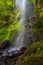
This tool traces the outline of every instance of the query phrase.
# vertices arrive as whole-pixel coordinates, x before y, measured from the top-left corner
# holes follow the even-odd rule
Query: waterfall
[[[20,50],[21,47],[26,46],[28,43],[31,44],[29,40],[30,40],[30,37],[32,37],[33,38],[33,42],[34,42],[34,37],[32,37],[32,34],[31,34],[31,29],[29,28],[29,22],[25,31],[25,27],[29,18],[30,17],[34,15],[34,8],[30,2],[28,2],[28,0],[15,0],[16,1],[16,8],[18,8],[20,10],[20,20],[19,19],[20,29],[18,33],[18,36],[17,36],[14,44],[15,44],[13,49],[13,47],[7,48],[2,51],[3,54],[2,56],[6,57],[6,56],[11,56],[13,53],[12,52],[14,50],[15,51],[14,53],[18,53],[18,50]],[[27,42],[28,40],[29,42]],[[11,53],[9,54],[9,52]],[[27,33],[29,33],[27,34]],[[26,39],[28,39],[26,40]],[[15,51],[15,50],[17,50]],[[31,21],[30,22],[31,22]],[[32,25],[32,24],[31,24]],[[17,52],[16,51],[17,51]],[[3,64],[3,63],[2,64]]]
[[[18,35],[15,42],[15,46],[13,47],[17,48],[22,47],[23,43],[24,35],[25,31],[24,33],[25,23],[25,1],[27,0],[23,0],[19,1],[21,0],[16,0],[16,5],[20,10],[20,18],[19,22],[20,26],[20,31],[19,29]]]
[[[21,49],[23,46],[27,46],[28,43],[28,46],[29,46],[29,44],[31,44],[31,41],[33,41],[34,42],[34,36],[32,35],[35,33],[32,34],[30,27],[29,27],[29,23],[27,24],[29,18],[30,18],[30,21],[29,22],[31,22],[31,18],[34,15],[34,6],[30,2],[28,2],[28,0],[15,0],[16,3],[16,8],[18,8],[20,10],[20,20],[19,20],[19,24],[20,24],[20,30],[19,29],[18,35],[15,41],[15,43],[14,43],[15,45],[14,45],[14,48],[13,47],[8,47],[8,48],[6,48],[8,46],[5,44],[6,47],[3,47],[7,49],[4,49],[2,50],[2,53],[1,53],[2,55],[0,57],[2,59],[0,62],[0,65],[5,65],[4,62],[6,59],[7,58],[7,60],[10,59],[10,58],[13,59],[14,56],[14,60],[16,60],[16,57],[18,59],[18,56],[23,53],[24,51],[22,52],[23,49]],[[25,31],[25,26],[27,25],[27,27]],[[9,44],[9,42],[7,41],[7,44]],[[29,39],[32,37],[32,40]],[[32,27],[32,23],[30,23]],[[1,61],[4,60],[4,61]],[[28,41],[30,41],[28,42]],[[25,48],[24,48],[25,49]],[[21,53],[22,52],[22,53]],[[8,57],[8,58],[7,58]]]
[[[25,30],[25,26],[28,18],[34,14],[33,10],[34,8],[30,2],[27,1],[29,0],[16,0],[16,8],[19,8],[20,10],[20,18],[19,22],[20,26],[20,32],[19,30],[18,35],[16,39],[14,48],[19,48],[23,46],[23,43],[25,31],[23,30]]]

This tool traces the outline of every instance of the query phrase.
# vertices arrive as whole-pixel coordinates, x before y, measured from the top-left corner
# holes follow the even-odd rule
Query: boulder
[[[19,52],[20,50],[20,55],[24,54],[27,49],[27,47],[24,47],[20,48]]]

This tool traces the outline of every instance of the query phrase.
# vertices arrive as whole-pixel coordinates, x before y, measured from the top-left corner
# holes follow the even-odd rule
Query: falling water
[[[26,0],[16,0],[16,7],[20,9],[20,22],[19,20],[20,28],[20,32],[19,30],[18,35],[16,39],[14,48],[19,48],[23,46],[23,43],[25,31],[23,30],[25,30],[25,26],[26,22],[30,15],[31,17],[33,14],[33,7],[31,3]]]
[[[19,8],[21,13],[20,14],[20,22],[19,20],[20,28],[20,32],[19,30],[18,34],[15,44],[15,48],[17,48],[22,47],[23,43],[24,33],[25,21],[25,1],[27,0],[23,0],[19,1],[21,0],[16,0],[16,6],[18,6],[18,8]]]

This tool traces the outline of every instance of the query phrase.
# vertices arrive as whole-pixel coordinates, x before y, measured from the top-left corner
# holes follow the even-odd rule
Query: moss
[[[43,65],[43,56],[29,56],[31,57],[27,56],[24,61],[19,62],[17,65]]]
[[[34,54],[32,55],[39,54],[41,53],[41,50],[43,50],[43,41],[38,41],[40,42],[33,43],[28,49],[28,54],[30,55]]]

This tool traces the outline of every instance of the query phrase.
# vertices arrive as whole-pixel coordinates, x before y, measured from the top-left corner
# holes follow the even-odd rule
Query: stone
[[[27,47],[23,47],[18,51],[20,51],[20,55],[24,54],[27,49]]]

